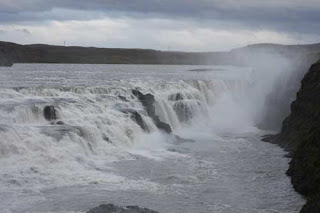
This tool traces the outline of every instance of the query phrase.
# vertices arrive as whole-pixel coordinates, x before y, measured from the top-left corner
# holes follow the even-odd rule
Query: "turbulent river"
[[[260,137],[268,132],[258,129],[256,125],[264,108],[265,98],[270,91],[272,78],[257,79],[257,70],[246,67],[217,66],[117,65],[83,65],[17,64],[10,68],[0,68],[0,212],[9,213],[42,213],[56,212],[60,213],[83,212],[104,203],[112,203],[118,205],[136,205],[149,208],[163,213],[251,213],[298,212],[305,201],[292,189],[289,178],[285,174],[290,159],[283,157],[286,153],[277,146],[259,141]],[[144,102],[132,91],[137,91],[154,99],[153,108],[148,110]],[[173,132],[168,134],[157,125],[157,119],[163,124],[169,124]],[[46,119],[44,112],[46,107],[55,112],[53,119]],[[149,114],[154,111],[154,118]]]

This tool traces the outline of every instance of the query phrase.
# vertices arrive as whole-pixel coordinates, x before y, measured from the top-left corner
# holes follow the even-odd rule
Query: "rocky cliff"
[[[283,122],[281,133],[274,138],[268,138],[273,142],[280,144],[284,148],[288,150],[292,159],[287,173],[291,178],[295,190],[307,198],[307,203],[300,212],[303,213],[313,213],[320,212],[320,60],[317,63],[313,64],[301,82],[301,87],[297,95],[296,99],[291,105],[291,113]]]

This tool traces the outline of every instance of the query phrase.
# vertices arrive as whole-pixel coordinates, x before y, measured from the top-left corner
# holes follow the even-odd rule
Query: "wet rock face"
[[[155,115],[155,108],[153,104],[154,104],[155,100],[154,96],[151,94],[145,94],[147,95],[142,94],[139,90],[132,90],[132,94],[138,98],[144,107],[150,117]]]
[[[141,115],[136,111],[135,110],[132,114],[131,112],[131,119],[135,121],[141,128],[142,129],[146,132],[149,132],[149,129],[147,125],[143,120]]]
[[[44,118],[49,121],[53,121],[57,119],[55,107],[54,109],[54,106],[45,106],[43,112]]]
[[[306,206],[305,204],[300,212],[301,213],[318,213],[320,209],[320,194],[314,196],[310,198],[309,198],[306,204]]]
[[[88,213],[159,213],[151,210],[146,208],[141,208],[137,206],[130,206],[122,207],[116,206],[112,204],[105,204],[103,205],[99,205],[101,206],[92,209],[87,212]]]
[[[125,109],[127,110],[121,110],[123,113],[130,114],[130,118],[138,124],[141,128],[143,130],[146,132],[150,132],[150,131],[147,125],[142,118],[142,116],[135,110],[129,109]]]
[[[153,121],[157,127],[159,129],[169,134],[172,133],[172,130],[170,125],[161,121],[159,118],[155,113],[155,108],[153,104],[154,104],[155,100],[154,96],[151,94],[142,94],[139,90],[135,89],[133,91],[132,89],[132,94],[137,97],[144,107],[149,117],[152,118]]]
[[[154,121],[157,123],[155,123],[158,129],[162,130],[169,134],[172,133],[172,130],[170,125],[161,121],[160,120],[157,116],[156,118],[158,118]]]
[[[291,114],[287,117],[283,123],[281,132],[277,137],[276,142],[289,151],[292,158],[287,174],[291,177],[291,181],[296,191],[307,197],[307,203],[300,212],[320,212],[320,63],[318,62],[312,66],[303,79],[301,86],[296,99],[291,105]]]

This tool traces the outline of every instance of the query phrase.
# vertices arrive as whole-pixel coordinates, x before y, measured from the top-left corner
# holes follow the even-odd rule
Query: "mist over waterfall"
[[[231,140],[223,139],[226,135],[259,132],[258,126],[263,120],[267,98],[272,92],[274,84],[280,75],[290,75],[290,68],[286,60],[279,58],[272,63],[256,61],[257,65],[250,67],[216,66],[203,66],[196,69],[192,66],[82,65],[32,65],[20,64],[1,70],[0,109],[0,146],[1,178],[0,187],[4,192],[15,191],[22,196],[26,191],[34,196],[39,196],[46,189],[73,185],[104,184],[105,190],[161,190],[159,184],[147,179],[132,179],[117,174],[108,164],[125,160],[136,160],[142,158],[157,160],[173,157],[187,157],[182,153],[173,151],[172,146],[187,143],[197,143],[199,147],[204,146],[196,140],[205,136],[221,141],[223,146],[231,141],[235,147],[247,143],[236,138]],[[0,205],[5,205],[11,200],[10,196]]]
[[[151,94],[154,98],[155,115],[159,117],[160,121],[169,124],[175,134],[181,134],[184,129],[199,128],[214,133],[238,131],[244,131],[248,128],[255,128],[265,108],[265,101],[267,96],[272,90],[273,84],[282,71],[288,69],[283,59],[279,58],[275,63],[256,61],[260,68],[250,68],[230,67],[220,76],[222,72],[212,70],[210,74],[185,70],[186,77],[190,72],[192,76],[185,79],[168,80],[164,79],[157,80],[153,78],[143,80],[139,79],[123,79],[108,81],[106,85],[96,86],[86,86],[80,85],[84,79],[78,79],[73,87],[67,87],[68,81],[63,85],[55,86],[55,76],[45,84],[53,84],[48,86],[38,85],[41,79],[37,80],[27,87],[21,86],[17,80],[17,87],[1,89],[1,150],[2,158],[28,158],[20,161],[33,160],[36,155],[39,160],[39,166],[43,166],[52,161],[59,165],[63,159],[76,163],[96,167],[95,163],[91,162],[91,157],[117,156],[123,154],[120,150],[125,150],[141,143],[149,143],[150,139],[162,143],[166,141],[170,143],[174,139],[164,131],[158,128],[139,99],[131,92],[135,89],[144,94]],[[51,105],[57,118],[48,121],[44,115],[44,108]],[[198,80],[192,79],[199,74],[205,75]],[[147,145],[147,149],[153,149],[152,145]],[[265,55],[259,59],[265,60]],[[19,65],[15,66],[20,69]]]
[[[0,0],[0,213],[299,213],[320,212],[320,69],[320,0],[241,0],[70,0]]]

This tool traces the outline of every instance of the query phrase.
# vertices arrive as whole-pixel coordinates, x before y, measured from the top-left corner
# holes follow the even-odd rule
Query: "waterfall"
[[[131,92],[134,88],[140,89],[142,93],[152,95],[155,100],[154,104],[155,114],[159,117],[160,121],[169,124],[174,131],[179,130],[182,126],[190,124],[198,117],[207,117],[210,110],[223,95],[227,94],[236,95],[246,87],[242,82],[224,80],[198,81],[156,82],[150,87],[150,82],[143,88],[140,82],[137,86],[134,82],[128,82],[127,86],[117,85],[98,87],[52,88],[18,88],[1,90],[0,117],[1,126],[6,125],[1,134],[2,138],[11,134],[13,139],[9,142],[1,138],[1,153],[5,153],[8,148],[2,144],[10,142],[13,150],[19,150],[18,144],[24,143],[33,137],[37,137],[37,134],[48,137],[55,141],[62,143],[68,140],[78,143],[84,148],[88,147],[93,153],[97,153],[96,147],[105,143],[114,146],[132,146],[146,131],[141,127],[141,123],[147,127],[149,133],[159,131],[141,103]],[[55,111],[56,121],[49,122],[44,115],[44,109],[50,105]],[[24,138],[17,141],[22,128],[39,130],[23,136]],[[139,122],[132,118],[132,112],[139,116]],[[6,131],[7,127],[13,131]]]
[[[81,176],[80,180],[89,181],[85,173],[90,172],[100,177],[99,170],[103,169],[104,162],[122,159],[134,159],[137,155],[145,155],[145,152],[137,151],[137,149],[165,149],[166,145],[182,138],[178,134],[185,128],[205,121],[216,122],[221,122],[215,112],[215,108],[226,95],[235,98],[249,85],[245,82],[233,80],[214,80],[209,81],[197,80],[161,81],[157,80],[144,82],[133,80],[119,81],[103,86],[88,87],[84,86],[47,88],[41,87],[28,87],[0,89],[0,162],[3,169],[0,174],[5,180],[0,187],[5,188],[8,181],[28,181],[28,186],[33,187],[56,185],[74,181],[74,175]],[[139,91],[143,95],[142,100],[133,94],[133,90]],[[172,133],[168,134],[167,128],[171,128]]]

